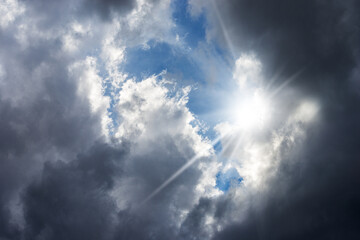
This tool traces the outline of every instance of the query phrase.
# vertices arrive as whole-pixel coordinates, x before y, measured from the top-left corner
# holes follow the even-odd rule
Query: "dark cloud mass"
[[[1,239],[21,239],[17,223],[10,220],[11,203],[19,201],[19,193],[28,183],[32,181],[33,177],[41,172],[41,165],[48,160],[46,156],[52,156],[58,152],[58,157],[69,157],[88,148],[99,136],[94,129],[99,122],[98,117],[90,115],[89,105],[76,98],[76,86],[67,72],[65,59],[61,57],[52,57],[53,49],[57,48],[56,40],[53,42],[39,43],[35,41],[26,51],[18,52],[19,45],[13,39],[9,40],[1,34],[1,43],[8,47],[0,49],[3,67],[7,70],[5,80],[1,86],[0,113],[1,117],[0,132],[0,162],[1,166],[0,171],[0,202],[1,206],[0,235]],[[46,63],[46,71],[45,75],[31,76]],[[21,208],[22,204],[15,203],[13,208]]]
[[[281,163],[278,174],[271,182],[271,191],[265,197],[263,207],[250,209],[248,219],[228,227],[218,233],[214,239],[359,239],[360,212],[358,205],[360,198],[358,187],[360,179],[356,169],[360,167],[359,139],[360,135],[360,113],[359,109],[360,99],[354,82],[359,82],[360,77],[356,71],[359,67],[360,20],[358,12],[360,8],[359,1],[227,1],[216,3],[233,44],[237,51],[254,52],[263,62],[265,78],[270,79],[277,75],[274,89],[292,75],[302,69],[302,73],[290,84],[295,87],[306,97],[317,99],[321,105],[321,121],[308,130],[309,134],[302,151],[293,157],[299,164],[290,165],[286,159]]]
[[[113,187],[114,176],[120,176],[122,170],[121,165],[125,153],[122,147],[115,149],[109,146],[102,144],[97,144],[89,150],[89,152],[83,155],[79,155],[77,159],[67,164],[61,162],[49,163],[45,165],[42,175],[40,180],[29,186],[24,195],[24,208],[25,219],[28,224],[25,228],[25,239],[80,239],[84,238],[89,239],[110,239],[112,232],[113,218],[116,218],[115,209],[115,204],[108,195],[108,191]]]
[[[232,39],[233,44],[241,51],[255,51],[266,65],[265,67],[269,75],[282,70],[287,74],[293,74],[301,69],[306,68],[312,78],[316,78],[318,73],[330,76],[347,72],[353,68],[356,63],[354,58],[358,51],[359,30],[358,26],[359,18],[355,11],[359,8],[357,1],[301,1],[297,2],[279,1],[245,1],[227,1],[218,4],[224,20]]]

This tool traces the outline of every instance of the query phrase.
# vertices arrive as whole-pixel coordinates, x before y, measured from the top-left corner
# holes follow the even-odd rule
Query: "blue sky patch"
[[[172,2],[172,8],[174,9],[173,16],[173,20],[176,24],[176,33],[179,34],[179,37],[183,38],[189,47],[193,48],[196,47],[200,41],[204,41],[206,36],[206,20],[204,14],[196,17],[197,18],[192,17],[188,11],[188,1],[184,0],[176,0]]]
[[[243,179],[239,174],[235,168],[231,168],[225,172],[219,172],[216,176],[216,185],[215,187],[224,192],[227,192],[230,188],[234,186],[238,186],[243,180]]]
[[[145,49],[141,46],[127,49],[126,54],[126,63],[122,67],[125,72],[129,73],[130,77],[136,77],[137,81],[155,74],[158,74],[165,70],[171,75],[177,78],[184,83],[190,83],[202,81],[204,74],[200,70],[195,61],[185,52],[180,50],[177,46],[173,46],[167,43],[150,41],[149,43],[150,49]]]

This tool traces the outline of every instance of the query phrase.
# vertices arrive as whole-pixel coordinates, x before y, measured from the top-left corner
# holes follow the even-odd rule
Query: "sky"
[[[360,2],[355,0],[306,0],[300,1],[262,0],[0,0],[0,240],[88,240],[148,239],[201,240],[360,239],[360,140]]]

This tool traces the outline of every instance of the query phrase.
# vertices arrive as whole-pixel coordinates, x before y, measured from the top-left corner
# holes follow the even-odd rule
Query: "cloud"
[[[136,1],[130,0],[107,0],[103,1],[99,0],[86,0],[82,3],[84,8],[83,11],[87,13],[87,14],[92,13],[96,13],[104,20],[110,20],[114,12],[120,12],[120,13],[129,11],[130,10],[136,6]]]
[[[214,239],[303,239],[354,238],[359,237],[359,232],[355,227],[360,218],[354,203],[359,200],[360,193],[356,189],[359,179],[353,170],[358,164],[358,150],[355,143],[359,136],[359,110],[354,108],[360,101],[353,77],[359,66],[359,30],[355,26],[359,25],[359,19],[353,10],[359,7],[356,1],[333,1],[326,3],[319,1],[303,1],[294,3],[286,1],[221,1],[213,5],[195,4],[204,6],[209,20],[212,23],[207,30],[208,38],[217,40],[224,47],[234,51],[235,57],[244,54],[254,54],[261,64],[263,87],[276,94],[271,104],[274,108],[271,126],[274,146],[268,146],[272,139],[259,135],[241,146],[241,150],[249,151],[247,156],[240,150],[232,155],[240,157],[239,175],[244,176],[244,185],[247,179],[246,166],[258,166],[250,164],[251,160],[258,163],[259,172],[254,176],[265,179],[261,186],[268,186],[259,192],[245,194],[254,201],[246,205],[235,204],[244,198],[233,197],[220,208],[227,224],[216,233]],[[223,139],[229,146],[228,152],[233,151],[237,138]],[[231,213],[245,210],[245,219]],[[241,188],[233,191],[236,197],[244,192]],[[238,70],[239,59],[235,65]],[[295,75],[294,80],[288,81]]]
[[[174,92],[170,91],[172,83],[159,76],[153,76],[140,82],[136,82],[132,80],[125,82],[120,93],[117,108],[122,120],[115,135],[129,140],[132,144],[129,160],[126,164],[126,172],[124,176],[128,184],[119,183],[114,192],[119,200],[119,208],[127,215],[131,214],[128,209],[129,205],[135,205],[134,212],[142,218],[136,221],[144,222],[146,234],[152,233],[155,237],[163,239],[176,237],[178,228],[188,209],[192,207],[211,184],[201,181],[202,173],[213,166],[210,157],[211,151],[206,152],[202,149],[210,149],[209,143],[198,134],[199,128],[193,124],[195,119],[186,106],[188,90]],[[142,202],[158,187],[191,158],[198,153],[202,153],[201,158],[162,191],[137,209],[136,205]],[[126,196],[121,195],[126,192]],[[141,234],[138,230],[137,234]]]
[[[171,0],[101,1],[96,0],[54,1],[35,0],[29,1],[2,0],[0,6],[0,52],[0,239],[7,239],[301,239],[326,239],[331,238],[354,239],[359,236],[360,217],[358,212],[359,192],[358,161],[359,115],[359,18],[356,11],[359,7],[356,1],[309,1],[293,2],[278,0],[270,1],[222,1],[209,4],[201,0],[191,0],[187,8],[193,16],[206,15],[207,38],[194,50],[177,41]],[[223,122],[214,128],[221,136],[221,151],[215,153],[196,116],[189,108],[189,95],[194,87],[170,78],[166,72],[139,79],[129,78],[130,74],[123,71],[129,48],[150,48],[147,42],[164,43],[177,51],[186,51],[206,70],[209,62],[220,70],[213,71],[219,76],[228,71],[235,91],[245,98],[259,94],[268,100],[266,107],[266,128],[239,129],[236,122]],[[217,173],[229,173],[231,168],[243,180],[223,192],[216,188]],[[195,155],[201,156],[160,192],[155,191]],[[232,99],[232,109],[239,111],[237,99]]]
[[[143,44],[151,39],[168,41],[168,31],[171,26],[169,1],[139,2],[125,13],[113,14],[112,2],[101,3],[112,9],[106,20],[80,15],[74,9],[80,2],[47,3],[40,1],[26,2],[13,2],[24,6],[24,11],[17,13],[1,27],[0,42],[8,47],[1,49],[0,99],[1,127],[0,148],[1,166],[0,203],[0,237],[6,239],[70,239],[89,238],[104,239],[161,237],[166,240],[175,238],[180,224],[179,220],[185,217],[187,209],[192,208],[202,193],[212,188],[212,183],[200,179],[210,161],[211,151],[206,154],[163,192],[141,207],[139,205],[146,197],[190,158],[204,148],[210,149],[209,142],[198,134],[201,129],[196,123],[196,119],[187,107],[189,87],[179,88],[162,76],[155,76],[145,79],[128,79],[127,74],[122,72],[119,66],[126,58],[126,48]],[[157,28],[149,29],[156,22]]]
[[[122,174],[122,165],[124,157],[126,153],[126,148],[119,146],[115,148],[105,144],[97,144],[84,154],[79,155],[77,159],[67,163],[59,162],[49,163],[45,164],[41,178],[32,184],[27,188],[23,198],[25,222],[25,239],[32,239],[36,238],[43,239],[76,239],[85,237],[91,239],[110,239],[113,229],[113,222],[116,217],[114,200],[107,194],[114,184],[114,178]]]
[[[126,81],[126,74],[119,71],[119,65],[124,59],[124,50],[132,39],[140,35],[133,44],[140,45],[154,38],[160,40],[167,36],[166,32],[171,25],[168,1],[140,2],[131,6],[124,2],[126,11],[122,12],[122,2],[90,2],[91,7],[103,5],[100,13],[107,21],[78,14],[75,9],[84,2],[6,1],[2,6],[8,14],[1,17],[0,42],[7,48],[1,48],[0,67],[0,111],[1,115],[0,160],[1,165],[0,202],[0,238],[9,239],[19,238],[30,239],[77,239],[81,237],[109,239],[129,234],[133,226],[132,221],[147,222],[148,228],[142,232],[137,230],[133,233],[148,237],[158,227],[163,236],[174,236],[173,225],[180,212],[174,205],[188,207],[196,200],[196,193],[186,198],[185,190],[195,192],[192,182],[196,182],[201,173],[195,165],[183,178],[184,184],[169,186],[169,192],[174,193],[173,198],[169,199],[169,195],[158,196],[163,204],[155,204],[154,211],[139,210],[140,215],[132,208],[125,208],[132,204],[138,204],[166,178],[207,142],[197,134],[198,130],[192,122],[194,118],[186,106],[187,96],[180,93],[173,98],[168,95],[168,89],[154,78],[138,83],[130,79]],[[148,119],[142,119],[141,115],[126,115],[124,111],[127,104],[134,104],[130,108],[142,110]],[[115,106],[121,90],[118,109],[111,109],[123,122],[118,126],[114,126],[110,114],[110,108]],[[126,99],[126,95],[142,96],[146,104]],[[136,124],[143,125],[144,134],[138,138]],[[150,24],[159,23],[155,32],[149,30],[146,24]],[[135,124],[124,133],[119,130],[123,125],[131,126]],[[111,127],[116,132],[116,136],[110,134]],[[132,14],[131,23],[126,14]],[[112,10],[119,10],[119,14],[113,14]],[[159,215],[159,222],[152,222]],[[138,165],[144,163],[145,169]],[[13,6],[19,6],[19,11]]]
[[[39,31],[37,19],[24,3],[17,3],[26,9],[11,20],[7,26],[0,28],[0,43],[6,47],[1,49],[0,63],[2,70],[0,82],[1,141],[2,146],[0,150],[1,176],[0,194],[1,210],[0,237],[6,239],[15,239],[23,235],[23,229],[28,223],[24,218],[23,208],[25,204],[21,199],[22,194],[33,181],[41,175],[45,162],[51,165],[56,160],[70,161],[78,154],[85,151],[93,145],[95,141],[102,139],[104,135],[101,130],[102,115],[93,111],[90,103],[83,93],[77,91],[79,79],[69,73],[69,67],[73,62],[66,53],[61,52],[61,33],[52,35],[48,33],[54,30]]]
[[[241,87],[242,87],[249,82],[258,82],[260,77],[259,77],[261,70],[261,63],[253,56],[249,55],[243,55],[237,59],[235,63],[235,70],[233,76],[233,78],[237,81],[240,86]]]
[[[208,30],[209,37],[216,38],[224,44],[231,44],[234,48],[235,54],[253,51],[264,65],[264,72],[271,77],[280,72],[284,77],[288,77],[302,69],[305,68],[303,79],[299,85],[309,84],[311,88],[320,88],[323,81],[338,81],[330,80],[333,76],[337,78],[346,77],[346,73],[355,67],[356,62],[352,53],[357,48],[358,30],[354,28],[359,20],[353,10],[357,3],[350,1],[343,2],[333,1],[328,4],[321,1],[309,1],[294,3],[282,1],[226,1],[221,3],[215,2],[214,5],[209,5],[210,11],[217,11],[220,15],[213,14],[208,17],[217,24],[219,17],[223,25],[213,24],[212,28]],[[320,78],[319,74],[326,74],[328,75]],[[229,38],[226,40],[223,32]]]

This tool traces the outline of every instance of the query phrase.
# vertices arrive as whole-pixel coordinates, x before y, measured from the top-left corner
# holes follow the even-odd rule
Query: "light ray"
[[[231,147],[233,142],[237,140],[234,139],[238,139],[238,134],[234,134],[230,136],[229,135],[228,139],[224,139],[222,142],[222,153],[226,153],[225,154],[230,151],[230,150],[234,148],[232,147]]]
[[[201,158],[206,151],[210,150],[210,148],[215,146],[218,142],[219,143],[222,138],[222,137],[226,136],[223,134],[222,134],[212,141],[209,149],[206,149],[198,153],[194,156],[186,163],[180,168],[164,182],[156,189],[142,201],[139,205],[140,207],[142,206],[149,201],[155,196],[159,193],[173,181],[187,169],[192,165],[199,159]],[[226,135],[229,133],[230,132],[226,132]]]
[[[215,14],[218,21],[220,25],[221,30],[224,36],[226,43],[228,46],[233,59],[233,60],[237,59],[235,57],[235,49],[231,41],[227,31],[226,30],[224,26],[223,19],[222,19],[220,14],[216,2],[215,4],[215,0],[212,0],[210,1],[212,5],[214,10],[215,10]]]
[[[277,88],[270,94],[269,99],[275,96],[284,88],[290,83],[296,79],[305,69],[304,68],[300,70],[291,76],[285,81]]]
[[[239,149],[239,147],[242,142],[244,138],[244,134],[241,134],[240,137],[238,137],[236,138],[234,148],[233,146],[232,150],[227,158],[230,159],[231,162],[231,158],[232,160],[235,154],[237,149]]]
[[[266,92],[270,90],[276,79],[278,79],[282,73],[284,69],[284,67],[281,67],[273,76],[273,78],[272,76],[268,82],[267,80],[266,87],[265,85],[264,89]]]

